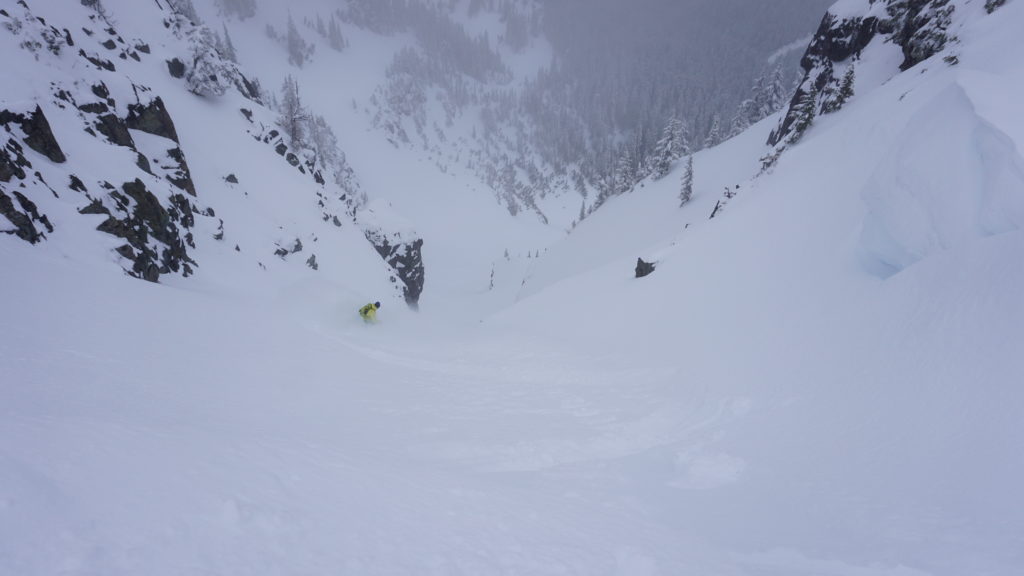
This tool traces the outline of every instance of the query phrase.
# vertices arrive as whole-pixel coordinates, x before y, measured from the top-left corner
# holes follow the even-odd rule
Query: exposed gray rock
[[[35,110],[29,115],[22,114],[5,110],[0,110],[0,126],[6,126],[13,123],[19,125],[26,136],[24,142],[31,149],[45,156],[55,163],[64,163],[66,158],[51,130],[49,123],[40,107],[36,106]]]
[[[425,285],[425,271],[422,259],[422,253],[423,239],[403,242],[393,243],[382,233],[378,231],[368,231],[365,235],[379,254],[395,271],[403,286],[403,295],[407,304],[414,309],[418,308],[418,301]]]
[[[52,233],[54,229],[45,215],[40,215],[35,204],[19,192],[14,191],[13,195],[18,201],[20,211],[9,196],[0,189],[0,214],[14,225],[14,230],[6,230],[0,229],[0,232],[12,234],[34,245],[44,239],[45,235],[36,228],[35,223],[43,225],[48,232]]]
[[[954,38],[949,31],[955,6],[950,0],[874,0],[885,4],[885,18],[865,15],[841,18],[827,12],[801,61],[805,76],[792,99],[788,110],[777,129],[771,133],[767,144],[774,146],[781,144],[794,133],[796,126],[808,123],[808,107],[812,115],[833,108],[831,100],[840,92],[842,80],[835,72],[835,65],[857,55],[879,35],[900,47],[904,55],[900,70],[906,70],[942,51]]]
[[[87,194],[88,190],[82,181],[76,176],[72,174],[70,177],[69,188],[76,191]]]
[[[635,271],[635,278],[641,278],[646,277],[655,271],[655,267],[654,263],[649,263],[642,260],[642,258],[638,258],[638,259]]]
[[[109,106],[104,102],[95,102],[91,103],[88,103],[78,106],[78,109],[85,113],[98,115],[106,113],[110,110]]]
[[[186,70],[184,62],[177,58],[167,61],[168,72],[173,77],[177,79],[184,78]]]
[[[174,185],[180,189],[185,191],[192,196],[196,196],[196,189],[183,153],[180,148],[174,148],[167,151],[167,154],[170,159],[177,163],[177,167],[175,173],[166,177]]]
[[[942,50],[950,39],[947,31],[952,21],[952,17],[955,7],[950,0],[888,0],[887,11],[889,18],[879,22],[879,31],[887,35],[903,50],[904,60],[900,68],[905,71]]]
[[[153,174],[152,168],[150,164],[148,159],[141,153],[137,153],[137,157],[136,164],[140,169],[149,174]]]
[[[98,117],[95,124],[97,131],[104,135],[110,142],[117,145],[134,149],[135,145],[127,126],[123,120],[114,114],[109,113]]]
[[[133,104],[128,106],[129,112],[125,122],[129,128],[170,139],[180,144],[174,123],[161,98],[157,97],[148,104]]]
[[[113,63],[94,55],[87,54],[84,50],[79,50],[79,56],[80,56],[88,61],[99,69],[113,72],[117,70]]]
[[[113,106],[113,101],[110,97],[109,89],[104,83],[100,82],[100,83],[93,85],[91,88],[92,93],[98,97],[106,101]]]
[[[27,176],[24,169],[32,167],[30,162],[25,158],[23,149],[20,144],[13,139],[9,139],[6,145],[0,149],[0,182],[9,182],[14,178],[24,180]]]
[[[99,214],[110,215],[110,211],[99,199],[93,199],[88,205],[78,210],[79,213],[85,215],[97,215]]]
[[[164,208],[140,179],[122,185],[123,195],[113,190],[109,195],[117,204],[117,215],[96,201],[80,211],[84,213],[106,213],[110,215],[97,229],[103,232],[125,239],[132,250],[132,269],[127,271],[131,275],[157,283],[161,274],[183,271],[185,277],[191,274],[191,265],[196,264],[187,254],[186,241],[177,224],[186,229],[192,226],[194,219],[190,205],[184,197],[172,198],[170,211]],[[129,253],[123,246],[118,252],[123,255]]]

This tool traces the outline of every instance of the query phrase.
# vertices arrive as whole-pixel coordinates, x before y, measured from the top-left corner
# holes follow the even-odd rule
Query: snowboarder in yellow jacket
[[[359,309],[359,315],[361,316],[365,323],[376,323],[376,312],[381,306],[380,301],[377,302],[369,303]]]

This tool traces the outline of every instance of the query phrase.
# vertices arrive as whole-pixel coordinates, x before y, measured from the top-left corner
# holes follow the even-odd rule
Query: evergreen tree
[[[315,153],[314,164],[320,168],[325,169],[335,165],[338,160],[338,144],[337,139],[333,131],[322,116],[316,115],[308,122],[309,140],[309,144]]]
[[[241,19],[245,19],[254,16],[257,10],[256,4],[256,0],[218,0],[222,13],[228,16],[236,16]]]
[[[713,117],[704,145],[705,148],[710,148],[718,144],[722,141],[721,132],[721,123],[720,116],[716,113]]]
[[[101,0],[81,0],[81,5],[82,5],[93,10],[102,18],[106,21],[107,15],[107,11]]]
[[[366,193],[361,191],[361,187],[356,177],[355,172],[347,162],[345,154],[341,150],[336,150],[336,157],[334,163],[334,179],[336,183],[346,194],[351,196],[359,206],[365,205],[368,201]]]
[[[680,206],[684,205],[692,199],[693,192],[694,176],[693,156],[689,155],[687,162],[686,170],[684,173],[682,181],[682,185],[680,195]]]
[[[781,67],[776,67],[774,71],[771,79],[766,86],[764,93],[764,106],[761,110],[762,117],[766,117],[780,110],[787,105],[791,92],[786,89]]]
[[[674,136],[673,143],[678,147],[672,151],[674,155],[677,159],[691,153],[691,149],[690,134],[688,126],[686,122],[673,117],[669,125],[673,127]]]
[[[812,124],[817,112],[817,108],[818,92],[815,86],[811,84],[809,91],[803,93],[795,110],[796,114],[791,133],[788,139],[789,143],[794,143],[798,141]]]
[[[837,111],[854,95],[855,73],[855,67],[851,64],[847,69],[842,79],[838,90],[823,107],[823,112],[830,113]]]
[[[623,194],[632,190],[636,182],[636,166],[631,151],[629,147],[625,147],[616,164],[613,177],[612,194],[617,195]]]
[[[846,72],[841,83],[840,92],[839,94],[842,101],[844,103],[854,95],[855,75],[855,66],[851,64],[851,65]]]
[[[755,104],[753,99],[746,99],[740,104],[734,117],[729,132],[730,137],[735,136],[741,133],[751,126],[750,119],[754,115],[753,111]]]
[[[302,68],[307,58],[309,47],[307,43],[301,36],[290,13],[288,19],[286,42],[288,53],[289,62],[297,67]]]
[[[189,90],[198,95],[206,97],[217,97],[222,95],[233,86],[240,75],[236,66],[231,62],[221,57],[216,36],[207,26],[199,26],[190,32],[189,41],[192,56],[191,63],[186,75],[186,82]]]
[[[662,137],[656,144],[650,159],[650,173],[656,179],[663,178],[670,170],[673,163],[681,158],[688,146],[683,139],[683,123],[676,118],[672,118],[664,129]]]
[[[186,18],[192,23],[197,25],[202,23],[197,13],[191,0],[169,0],[170,7],[173,12]]]
[[[237,53],[225,24],[223,24],[223,39],[221,56],[225,59],[237,64]]]
[[[1000,7],[1005,4],[1006,0],[986,0],[985,5],[986,12],[990,14]]]
[[[786,103],[786,91],[783,84],[781,68],[776,67],[770,79],[763,76],[758,77],[751,89],[750,97],[741,102],[733,119],[729,133],[730,137],[737,135],[758,122],[782,109]]]
[[[347,47],[347,43],[341,32],[340,26],[334,16],[332,14],[328,30],[328,42],[331,48],[339,52],[343,50]]]
[[[578,169],[573,171],[573,181],[576,192],[580,194],[582,198],[586,199],[588,195],[587,184],[583,173]]]
[[[309,114],[302,103],[297,82],[289,74],[285,79],[282,87],[278,123],[284,133],[288,138],[291,148],[301,148],[306,146],[306,124],[309,118]]]

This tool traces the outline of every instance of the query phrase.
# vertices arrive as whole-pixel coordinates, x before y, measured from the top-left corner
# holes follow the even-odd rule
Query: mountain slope
[[[365,200],[345,182],[335,182],[330,173],[345,166],[325,165],[288,143],[278,127],[276,114],[263,106],[259,89],[237,66],[215,55],[206,61],[193,55],[208,54],[209,29],[192,23],[159,4],[107,2],[108,10],[101,14],[79,5],[66,9],[42,3],[5,5],[2,37],[11,60],[5,71],[5,164],[15,167],[0,182],[3,189],[26,199],[7,203],[4,218],[32,240],[32,209],[40,214],[34,225],[40,251],[53,251],[98,264],[116,263],[132,276],[174,282],[168,275],[198,276],[193,281],[200,286],[232,284],[258,290],[319,275],[346,286],[344,291],[401,295],[400,273],[381,260],[365,236],[388,237],[392,245],[414,244],[415,235],[400,240],[387,230],[371,229],[355,217]],[[204,65],[215,71],[210,84],[196,84]]]
[[[954,0],[957,41],[903,72],[903,48],[879,35],[860,52],[855,94],[836,112],[818,115],[762,174],[767,136],[788,111],[717,147],[695,154],[695,198],[679,208],[682,167],[609,202],[544,253],[498,261],[494,291],[438,293],[419,315],[400,313],[387,301],[378,326],[362,326],[352,307],[374,279],[282,273],[253,289],[247,275],[153,283],[127,281],[75,250],[71,239],[48,251],[18,239],[0,243],[0,261],[12,275],[0,287],[7,329],[0,345],[0,572],[93,574],[683,574],[875,576],[1017,575],[1024,563],[1022,391],[1024,327],[1020,170],[1024,125],[1015,102],[1024,89],[1024,3],[1012,0],[988,15],[982,3]],[[835,23],[883,8],[882,3],[842,2]],[[197,182],[221,177],[213,160],[189,158]],[[652,276],[632,278],[636,257],[657,263]],[[359,271],[386,270],[367,249]],[[265,218],[276,222],[272,195],[265,193]],[[298,173],[269,150],[284,174]],[[236,233],[264,237],[257,224]],[[96,235],[84,224],[66,234]]]

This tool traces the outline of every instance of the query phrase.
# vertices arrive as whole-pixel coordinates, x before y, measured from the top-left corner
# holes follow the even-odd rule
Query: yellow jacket
[[[359,309],[359,314],[365,322],[376,322],[376,314],[377,306],[371,302]]]

